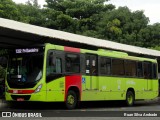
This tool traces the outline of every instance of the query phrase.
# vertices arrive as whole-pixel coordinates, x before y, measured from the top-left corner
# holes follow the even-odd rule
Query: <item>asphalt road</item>
[[[81,103],[79,108],[72,110],[68,110],[65,108],[63,103],[23,103],[15,104],[11,106],[9,104],[2,100],[0,100],[0,112],[11,112],[13,119],[17,118],[16,120],[19,118],[26,117],[34,117],[37,115],[38,119],[44,119],[42,118],[49,119],[53,118],[56,119],[63,119],[70,120],[70,116],[73,120],[74,118],[77,120],[82,119],[84,120],[88,118],[95,120],[97,120],[97,118],[104,119],[118,119],[125,118],[125,119],[129,118],[129,120],[132,120],[134,117],[142,119],[155,119],[160,118],[160,101],[158,98],[154,100],[141,101],[137,101],[133,107],[127,107],[119,101],[115,101],[95,102],[85,102]]]

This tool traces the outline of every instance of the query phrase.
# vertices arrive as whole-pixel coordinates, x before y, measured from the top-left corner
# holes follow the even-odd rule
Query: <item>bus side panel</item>
[[[148,79],[150,80],[144,79],[139,79],[133,78],[131,79],[127,78],[126,81],[126,90],[127,92],[128,88],[133,88],[135,93],[135,100],[149,99],[153,99],[157,97],[158,95],[158,80],[154,80]]]
[[[134,90],[135,94],[135,98],[136,100],[149,99],[153,99],[157,97],[158,95],[158,80],[150,80],[150,82],[148,82],[148,86],[152,86],[152,90],[148,90],[146,89],[147,81],[146,79],[129,78],[113,77],[106,77],[104,76],[100,77],[99,75],[98,80],[99,88],[98,90],[90,89],[90,84],[91,84],[89,79],[86,78],[90,76],[83,76],[83,78],[85,78],[82,83],[83,92],[82,93],[82,101],[87,101],[104,100],[125,100],[126,98],[126,94],[127,90],[131,88]]]
[[[34,87],[34,89],[36,90],[37,87],[41,84],[42,84],[42,88],[40,92],[34,93],[33,94],[32,93],[30,98],[29,101],[42,101],[42,102],[45,102],[46,101],[46,83],[43,83],[43,80],[41,80],[41,82]],[[42,84],[43,83],[43,84]]]
[[[59,78],[54,80],[48,83],[47,84],[47,101],[52,102],[60,102],[64,101],[64,96],[65,92],[64,94],[65,86],[65,77],[61,77]]]
[[[90,89],[89,87],[90,81],[86,79],[85,82],[82,83],[83,89],[82,96],[82,100],[84,101],[88,101],[105,100],[124,100],[125,98],[125,80],[124,78],[108,77],[102,76],[101,78],[100,76],[96,79],[98,79],[98,90]]]
[[[135,99],[143,99],[144,97],[144,92],[146,81],[143,79],[130,78],[126,78],[125,85],[126,83],[126,90],[124,91],[126,91],[125,95],[125,99],[126,97],[127,90],[132,89],[134,90],[135,95]]]
[[[110,94],[112,95],[108,96],[106,97],[110,97],[110,100],[124,100],[125,98],[125,89],[126,85],[125,82],[125,78],[119,77],[107,77],[107,80],[109,84],[108,84],[110,87]]]
[[[78,88],[80,94],[79,98],[80,96],[80,100],[81,100],[81,96],[82,86],[82,76],[80,75],[69,75],[71,76],[66,76],[65,79],[65,95],[64,100],[66,100],[67,93],[70,88],[72,87],[76,88],[74,87]]]
[[[159,93],[159,84],[158,79],[154,79],[153,81],[152,79],[153,92],[153,96],[154,98],[158,97]]]
[[[154,80],[156,79],[152,80],[148,80],[148,86],[152,86],[152,89],[148,89],[148,90],[144,92],[144,99],[153,99],[157,97],[158,95],[158,80]]]
[[[96,76],[91,76],[93,77],[89,76],[85,76],[85,74],[82,78],[82,90],[83,88],[82,92],[83,90],[82,95],[82,99],[80,100],[85,101],[93,101],[100,100],[104,100],[106,99],[106,95],[110,93],[108,92],[107,92],[103,90],[104,91],[100,90],[99,89],[99,81],[100,77]],[[103,85],[105,86],[107,84],[105,79],[104,78]]]

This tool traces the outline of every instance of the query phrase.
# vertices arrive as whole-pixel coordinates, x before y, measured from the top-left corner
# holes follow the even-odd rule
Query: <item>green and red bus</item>
[[[62,46],[47,43],[43,46],[22,48],[18,48],[10,51],[9,56],[7,72],[5,84],[6,89],[5,93],[5,97],[7,101],[28,101],[51,102],[64,102],[67,108],[71,109],[75,108],[78,102],[83,101],[120,100],[124,100],[128,106],[132,106],[135,100],[155,99],[158,95],[158,78],[157,76],[158,72],[157,59],[144,58],[140,57],[130,56],[127,53],[102,49],[92,50],[76,48],[72,47]]]

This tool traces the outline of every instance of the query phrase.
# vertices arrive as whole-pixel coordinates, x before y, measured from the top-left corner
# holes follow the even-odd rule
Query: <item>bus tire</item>
[[[129,106],[133,106],[134,105],[135,97],[134,93],[131,91],[127,91],[126,96],[126,105]]]
[[[66,101],[65,102],[67,109],[74,109],[76,106],[78,101],[77,96],[75,92],[76,91],[70,90],[69,90],[67,94]]]

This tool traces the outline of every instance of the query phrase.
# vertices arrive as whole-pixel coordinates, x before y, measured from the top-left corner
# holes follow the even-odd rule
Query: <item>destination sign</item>
[[[16,51],[14,51],[18,54],[23,53],[35,53],[39,52],[39,49],[37,48],[27,48],[23,49],[16,49]]]

